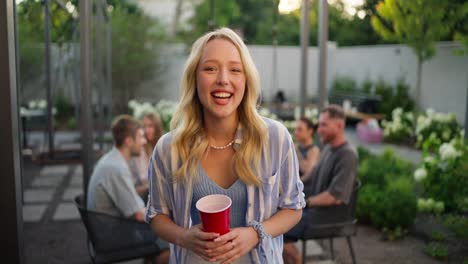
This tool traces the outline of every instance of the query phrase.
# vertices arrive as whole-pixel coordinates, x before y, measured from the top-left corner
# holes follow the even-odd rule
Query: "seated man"
[[[87,199],[87,208],[90,210],[120,217],[132,218],[143,223],[146,208],[142,200],[136,191],[128,164],[128,162],[131,158],[140,154],[143,146],[146,142],[143,129],[141,123],[130,116],[123,115],[116,118],[112,125],[112,133],[115,146],[112,150],[104,155],[97,163],[95,167],[88,186]],[[166,249],[158,257],[159,263],[167,263],[169,255]],[[167,243],[158,241],[160,248],[168,248]]]
[[[358,159],[356,151],[347,143],[344,132],[345,124],[345,114],[341,107],[334,105],[330,105],[322,110],[319,119],[319,124],[318,133],[323,144],[325,145],[317,164],[311,172],[303,178],[304,184],[304,191],[306,198],[306,204],[307,208],[304,210],[302,219],[297,225],[284,235],[285,241],[283,255],[285,263],[302,263],[302,257],[295,246],[292,242],[296,242],[304,232],[305,228],[313,219],[313,208],[321,207],[334,206],[349,203],[353,190],[357,172]]]

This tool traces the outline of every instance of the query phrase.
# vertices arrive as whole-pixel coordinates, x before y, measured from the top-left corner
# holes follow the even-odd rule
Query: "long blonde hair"
[[[158,113],[150,112],[144,115],[142,119],[147,118],[151,121],[154,131],[154,138],[151,140],[147,138],[147,142],[144,146],[145,151],[148,157],[150,157],[153,151],[156,144],[160,138],[163,134],[164,133],[161,119]]]
[[[242,127],[242,143],[234,155],[234,171],[244,183],[259,185],[260,181],[258,177],[261,167],[260,161],[262,153],[267,142],[267,130],[265,122],[258,113],[256,108],[260,93],[259,75],[248,50],[240,37],[233,30],[226,28],[221,28],[204,35],[195,41],[185,65],[181,82],[181,95],[180,102],[171,122],[171,128],[174,132],[173,145],[183,164],[174,176],[175,181],[183,182],[189,177],[197,175],[197,167],[200,160],[206,153],[209,147],[208,140],[203,125],[203,108],[196,91],[196,71],[206,44],[212,39],[224,39],[234,43],[240,55],[246,77],[246,87],[244,96],[238,108],[239,121]]]

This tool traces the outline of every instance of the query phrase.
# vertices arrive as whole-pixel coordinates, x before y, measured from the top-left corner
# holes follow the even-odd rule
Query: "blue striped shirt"
[[[245,216],[247,209],[247,189],[245,184],[239,178],[230,186],[226,189],[218,185],[211,180],[201,165],[199,165],[198,168],[199,177],[194,180],[191,210],[192,225],[201,224],[200,216],[196,206],[197,201],[205,196],[215,194],[222,194],[231,198],[232,202],[230,212],[230,228],[243,227],[246,225],[245,220]]]
[[[264,117],[268,130],[268,144],[264,147],[261,159],[261,175],[258,176],[261,182],[260,186],[247,185],[247,199],[248,203],[246,216],[246,223],[253,221],[263,222],[271,217],[281,208],[300,210],[305,206],[303,190],[303,185],[299,177],[299,167],[294,145],[287,129],[281,123]],[[171,147],[173,133],[168,133],[159,140],[152,155],[148,169],[150,189],[146,215],[146,221],[150,222],[153,217],[159,214],[166,214],[178,225],[188,229],[192,224],[190,213],[193,185],[193,177],[188,177],[186,183],[175,183],[172,178],[175,172],[180,168],[181,162],[175,148]],[[283,237],[281,236],[265,238],[251,253],[255,263],[283,263],[282,257]],[[187,249],[171,244],[170,246],[171,252],[170,263],[188,263],[187,255]],[[236,133],[234,149],[237,149],[242,142],[242,127],[239,126]]]

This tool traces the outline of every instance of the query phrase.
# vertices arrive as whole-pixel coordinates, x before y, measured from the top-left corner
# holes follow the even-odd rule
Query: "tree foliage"
[[[376,9],[377,14],[371,17],[371,22],[373,27],[383,39],[405,44],[412,48],[417,58],[418,63],[417,74],[417,81],[415,93],[415,97],[418,107],[421,107],[421,94],[422,66],[423,62],[432,58],[435,54],[435,42],[448,38],[454,27],[460,17],[460,11],[452,6],[454,5],[450,1],[430,0],[417,0],[413,1],[397,0],[384,0],[378,4]]]
[[[135,96],[137,89],[143,82],[157,78],[156,74],[161,67],[159,58],[160,52],[159,48],[165,38],[164,28],[155,20],[145,15],[137,5],[127,0],[107,0],[108,8],[106,8],[111,19],[112,31],[111,37],[112,47],[112,79],[114,96],[115,112],[126,112],[127,101]],[[44,54],[44,2],[36,0],[25,0],[17,5],[18,34],[20,51],[20,62],[21,82],[34,81],[43,74]],[[73,17],[72,13],[64,7],[51,0],[50,4],[51,14],[51,40],[53,44],[60,47],[64,43],[80,40],[74,37],[75,31],[79,29],[79,22],[78,17]],[[66,2],[78,10],[78,0],[73,0]],[[92,49],[94,49],[95,40],[93,38]],[[92,10],[95,12],[95,5]]]
[[[44,26],[45,24],[44,5],[43,1],[29,0],[25,0],[16,6],[17,14],[17,24],[19,45],[20,63],[21,78],[20,82],[34,80],[42,74],[42,65],[44,61],[44,41],[45,35]],[[63,43],[71,40],[73,32],[73,18],[64,9],[57,5],[55,1],[51,1],[50,5],[51,19],[51,27],[50,31],[51,41],[59,45]]]
[[[112,77],[115,102],[115,112],[127,112],[127,103],[130,99],[135,98],[138,86],[147,80],[153,80],[158,77],[157,74],[162,67],[159,63],[160,53],[160,47],[166,36],[163,27],[156,21],[146,16],[140,11],[136,11],[117,4],[116,3],[111,14],[112,28]]]
[[[448,36],[456,20],[449,8],[449,1],[431,0],[403,1],[405,0],[384,0],[377,5],[377,15],[373,16],[371,22],[373,27],[384,39],[401,43],[405,43],[413,49],[418,59],[422,61],[428,60],[435,55],[434,43]]]
[[[288,14],[277,14],[276,23],[274,18],[277,11],[277,1],[257,0],[226,0],[224,1],[214,1],[214,20],[216,27],[228,26],[237,29],[242,33],[245,40],[250,44],[270,45],[273,41],[273,28],[276,24],[277,30],[278,45],[299,45],[300,41],[300,30],[301,10],[296,10]],[[343,2],[338,0],[329,5],[329,39],[343,46],[352,45],[368,45],[388,42],[375,33],[370,24],[370,10],[376,9],[370,4],[361,8],[368,14],[362,19],[355,15],[351,15],[345,12]],[[182,32],[183,40],[190,43],[196,38],[208,30],[208,24],[211,19],[210,4],[211,0],[205,0],[200,2],[195,8],[195,16],[189,21],[190,27],[184,32]],[[309,14],[310,31],[309,35],[310,37],[309,41],[310,45],[316,45],[318,37],[318,0],[311,0]],[[376,2],[376,0],[366,0],[369,2]]]

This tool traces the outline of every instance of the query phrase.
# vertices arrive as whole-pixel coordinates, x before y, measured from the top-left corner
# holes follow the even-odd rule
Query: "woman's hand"
[[[192,251],[207,261],[211,261],[213,254],[210,253],[210,250],[220,247],[224,242],[219,241],[215,242],[216,241],[212,241],[220,236],[218,235],[220,234],[203,232],[200,225],[196,225],[186,230],[181,240],[181,246]]]
[[[240,228],[234,228],[228,233],[215,239],[214,242],[221,243],[221,246],[208,250],[209,254],[213,256],[209,261],[215,262],[213,261],[220,262],[225,264],[234,262],[242,256],[246,254],[251,250],[259,243],[259,239],[258,234],[252,227],[242,227]]]

